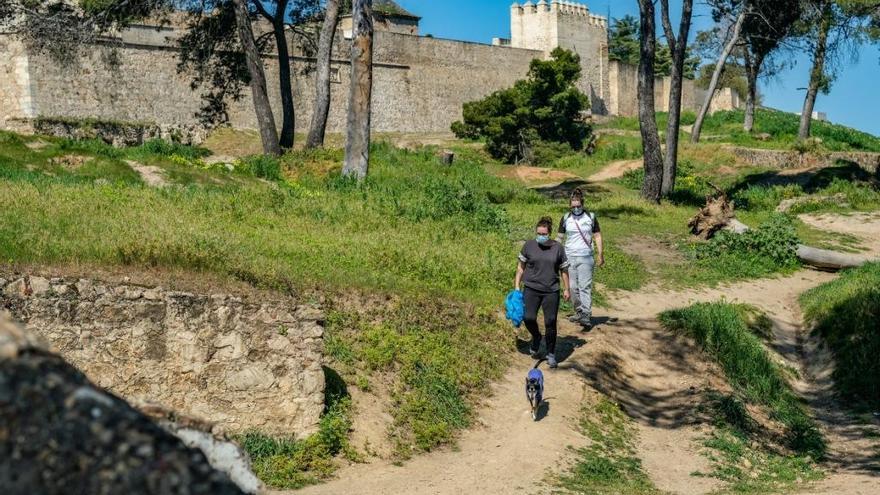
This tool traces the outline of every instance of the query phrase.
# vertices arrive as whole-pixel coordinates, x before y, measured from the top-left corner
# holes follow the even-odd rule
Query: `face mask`
[[[571,209],[573,215],[577,216],[581,215],[584,211],[582,207],[575,207]]]
[[[550,240],[549,235],[538,235],[536,236],[536,240],[539,244],[543,244]]]

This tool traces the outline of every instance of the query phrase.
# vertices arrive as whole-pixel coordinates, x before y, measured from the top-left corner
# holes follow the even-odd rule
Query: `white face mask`
[[[576,216],[582,215],[584,211],[582,207],[572,207],[571,210],[572,214]]]

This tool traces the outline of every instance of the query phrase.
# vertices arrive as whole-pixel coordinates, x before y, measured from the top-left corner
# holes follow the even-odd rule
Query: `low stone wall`
[[[322,366],[323,314],[314,307],[283,302],[251,303],[231,295],[204,295],[125,284],[117,285],[91,280],[0,275],[0,308],[6,308],[30,330],[46,339],[63,357],[85,373],[93,381],[133,402],[150,402],[215,423],[217,432],[234,433],[254,428],[270,434],[302,436],[315,431],[324,405],[324,378]]]
[[[862,152],[835,152],[822,154],[804,153],[792,150],[773,150],[738,147],[729,147],[739,162],[752,166],[764,166],[776,168],[829,167],[840,161],[845,161],[855,163],[868,172],[874,174],[880,173],[880,153]]]

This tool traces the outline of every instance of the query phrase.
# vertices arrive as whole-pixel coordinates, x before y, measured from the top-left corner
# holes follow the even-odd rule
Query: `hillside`
[[[337,477],[337,481],[307,489],[307,493],[365,492],[408,493],[414,480],[448,494],[465,489],[561,490],[576,493],[682,493],[791,491],[871,480],[877,459],[868,455],[858,463],[841,444],[855,430],[864,449],[876,449],[877,420],[868,416],[844,432],[832,421],[843,409],[804,358],[812,341],[796,301],[802,292],[835,280],[834,275],[806,271],[786,249],[791,239],[830,249],[876,257],[880,192],[876,174],[848,162],[784,169],[742,163],[731,145],[792,151],[791,116],[760,112],[757,128],[767,139],[741,135],[733,124],[737,114],[716,114],[706,124],[707,144],[684,145],[678,186],[671,200],[655,205],[638,198],[640,144],[626,118],[600,124],[598,152],[565,156],[542,167],[511,167],[491,160],[478,144],[434,137],[423,147],[418,136],[388,135],[373,147],[369,179],[359,185],[340,177],[341,150],[295,151],[279,159],[231,156],[239,146],[213,146],[245,135],[207,141],[216,151],[153,141],[136,148],[116,149],[102,143],[0,133],[0,258],[7,272],[36,267],[61,274],[110,273],[141,277],[150,272],[208,287],[245,286],[316,302],[326,313],[324,341],[327,366],[341,382],[328,384],[329,404],[317,435],[296,441],[252,432],[240,439],[253,456],[255,472],[274,488],[295,488]],[[503,296],[511,288],[517,253],[541,215],[562,216],[572,187],[584,188],[588,208],[601,219],[608,265],[597,272],[599,326],[587,335],[568,323],[560,328],[565,351],[559,371],[548,375],[549,411],[542,421],[533,424],[521,396],[522,375],[533,363],[499,311]],[[686,224],[717,185],[735,201],[738,219],[762,232],[746,241],[694,241]],[[768,366],[742,374],[731,373],[747,358],[721,353],[700,338],[703,306],[659,317],[697,302],[718,303],[729,324],[720,339],[738,339]],[[833,151],[880,151],[879,138],[831,125],[820,125],[812,154]],[[845,331],[826,322],[847,304],[821,305],[815,295],[805,300],[806,313],[826,337]],[[787,390],[778,400],[764,401],[752,384],[769,380]],[[438,145],[455,150],[455,164],[446,167],[434,156]],[[669,467],[670,448],[681,466]],[[733,301],[756,309],[728,309]],[[877,275],[871,268],[857,280]]]

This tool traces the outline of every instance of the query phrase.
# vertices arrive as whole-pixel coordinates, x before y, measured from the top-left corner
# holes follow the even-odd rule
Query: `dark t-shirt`
[[[559,271],[568,267],[568,263],[563,245],[555,241],[551,240],[543,245],[532,239],[525,243],[518,259],[524,263],[523,285],[533,290],[546,293],[559,291]]]

